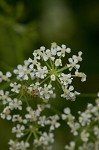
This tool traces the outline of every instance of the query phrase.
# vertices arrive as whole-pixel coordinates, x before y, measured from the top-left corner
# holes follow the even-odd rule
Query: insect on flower
[[[32,97],[36,97],[39,96],[39,90],[37,89],[32,89],[31,94]]]
[[[38,97],[39,95],[39,90],[36,88],[30,87],[26,87],[26,85],[24,89],[25,95],[32,97]]]

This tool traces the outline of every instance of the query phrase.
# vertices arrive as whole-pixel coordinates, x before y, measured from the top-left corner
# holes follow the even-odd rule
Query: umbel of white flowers
[[[24,61],[24,65],[19,64],[16,69],[13,70],[13,73],[8,72],[4,75],[0,70],[0,80],[1,86],[6,81],[8,84],[6,91],[5,89],[0,90],[0,101],[3,105],[3,109],[0,115],[1,118],[14,122],[14,127],[12,127],[12,133],[15,133],[16,137],[16,140],[10,140],[9,143],[10,147],[9,150],[27,150],[30,146],[30,139],[32,138],[33,143],[36,147],[40,146],[45,150],[51,150],[51,145],[54,141],[54,130],[61,125],[59,121],[61,117],[57,114],[47,116],[45,109],[51,112],[52,107],[49,103],[49,98],[55,98],[57,95],[55,88],[55,83],[59,84],[59,88],[64,92],[60,96],[66,99],[71,101],[75,100],[76,96],[80,94],[79,92],[75,91],[72,82],[75,77],[80,77],[83,83],[86,79],[86,75],[79,71],[80,66],[79,64],[82,60],[82,51],[78,52],[78,55],[74,55],[70,58],[71,49],[66,47],[66,45],[59,46],[55,43],[52,43],[50,49],[47,49],[43,46],[38,49],[33,51],[33,55],[31,57]],[[39,98],[42,100],[41,103],[36,103],[35,107],[31,103],[34,98]],[[24,114],[22,114],[23,110],[23,104],[24,106]],[[24,142],[24,137],[26,139]]]
[[[97,94],[98,98],[95,100],[96,104],[92,105],[94,104],[89,103],[88,102],[87,107],[84,112],[78,111],[79,116],[77,120],[76,120],[75,116],[72,115],[70,108],[66,108],[64,109],[64,113],[61,115],[63,120],[65,120],[70,128],[70,131],[73,135],[73,139],[70,143],[70,144],[65,146],[65,149],[68,150],[99,150],[99,93]]]
[[[67,62],[65,62],[65,65],[62,61],[62,59],[68,57],[68,55],[71,51],[71,49],[66,47],[66,45],[59,46],[55,43],[52,43],[51,45],[51,49],[45,49],[45,47],[43,46],[39,48],[41,49],[34,50],[33,55],[33,57],[28,59],[24,61],[24,65],[19,65],[16,67],[18,68],[13,70],[14,74],[16,74],[16,81],[15,83],[11,83],[10,86],[12,88],[11,91],[16,93],[20,93],[20,89],[21,89],[24,87],[21,85],[22,81],[29,81],[29,87],[26,86],[26,87],[31,93],[32,89],[36,90],[37,93],[36,93],[40,98],[45,99],[54,98],[56,94],[54,91],[55,91],[55,88],[53,83],[56,82],[63,91],[63,92],[61,95],[61,97],[65,98],[68,100],[75,100],[75,96],[80,94],[79,92],[75,91],[73,86],[72,83],[73,79],[76,77],[80,77],[82,82],[84,82],[86,79],[86,75],[83,73],[78,71],[80,67],[79,62],[83,61],[82,60],[82,52],[80,51],[77,56],[75,55],[71,56],[73,57],[68,58]],[[8,71],[4,76],[2,72],[0,72],[0,82],[4,81],[2,80],[9,81],[9,77],[11,77],[11,73],[9,72]]]

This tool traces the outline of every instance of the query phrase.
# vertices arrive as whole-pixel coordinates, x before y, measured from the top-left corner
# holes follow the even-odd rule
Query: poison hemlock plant
[[[60,114],[60,115],[55,112],[53,116],[46,112],[51,112],[52,106],[50,103],[50,99],[54,99],[57,98],[57,93],[56,86],[58,85],[59,90],[61,89],[62,93],[59,95],[63,99],[74,101],[80,93],[76,91],[73,85],[73,81],[75,77],[81,78],[82,82],[86,81],[86,76],[83,72],[79,72],[80,64],[79,64],[82,60],[82,51],[78,52],[78,55],[74,55],[70,58],[71,49],[66,47],[65,45],[58,46],[56,43],[52,43],[50,49],[46,49],[43,45],[40,49],[34,50],[33,55],[29,59],[24,61],[24,65],[19,64],[16,69],[14,69],[12,73],[8,72],[4,74],[0,71],[0,79],[1,85],[7,82],[9,86],[5,89],[0,90],[0,101],[3,105],[3,109],[0,115],[1,118],[13,122],[12,133],[16,134],[14,140],[10,139],[8,143],[9,145],[9,150],[19,150],[34,149],[38,149],[38,147],[43,150],[51,150],[53,144],[55,140],[54,131],[61,126],[61,122],[63,119],[70,128],[70,132],[74,135],[74,140],[70,142],[70,145],[66,144],[65,149],[70,150],[88,150],[98,146],[99,149],[99,126],[97,126],[97,122],[99,125],[99,99],[96,100],[97,105],[88,104],[87,108],[84,113],[79,112],[79,117],[77,122],[74,117],[71,113],[70,108],[64,108],[64,114]],[[81,145],[77,145],[76,138],[79,134],[79,138]],[[95,140],[95,144],[91,137],[91,133]],[[90,126],[93,125],[93,128]]]

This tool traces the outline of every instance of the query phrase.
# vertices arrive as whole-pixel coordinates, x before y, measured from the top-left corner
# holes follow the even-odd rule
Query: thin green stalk
[[[40,85],[46,81],[50,76],[49,74],[40,84]]]
[[[50,58],[50,63],[53,70],[54,68],[54,66],[51,59]]]
[[[26,140],[26,142],[28,142],[32,135],[32,132],[30,132]]]
[[[58,82],[60,86],[61,84],[61,83],[59,79],[58,78],[57,76],[56,79]]]
[[[52,69],[49,64],[45,61],[45,63],[49,69]]]
[[[58,73],[62,72],[63,70],[67,69],[67,66],[64,66],[64,67],[56,71]]]
[[[91,97],[96,98],[98,96],[96,94],[90,93],[81,93],[81,94],[77,96],[82,97]]]

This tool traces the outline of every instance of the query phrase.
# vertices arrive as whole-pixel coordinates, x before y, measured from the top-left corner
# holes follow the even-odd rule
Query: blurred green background
[[[0,70],[6,72],[7,70],[11,71],[18,64],[23,63],[24,59],[27,59],[32,54],[33,50],[38,48],[43,45],[49,48],[51,42],[56,42],[60,45],[61,44],[65,44],[73,50],[71,51],[75,54],[79,51],[83,51],[83,61],[81,65],[81,70],[87,74],[87,79],[86,83],[77,83],[76,88],[79,91],[83,93],[95,93],[99,91],[99,0],[82,0],[84,1],[78,0],[0,0]],[[8,150],[7,142],[10,137],[11,128],[10,124],[5,121],[0,121],[0,144],[1,150]],[[74,113],[78,110],[83,110],[87,103],[94,100],[94,98],[77,98],[76,102],[66,102],[72,109],[73,107]],[[62,141],[65,142],[67,137],[63,135],[65,128],[63,124],[63,128],[56,132],[57,137],[57,141],[54,147],[54,150],[59,150],[63,149],[63,145]],[[58,105],[60,108],[60,102]]]

